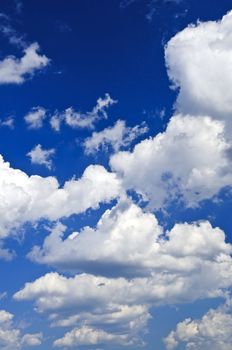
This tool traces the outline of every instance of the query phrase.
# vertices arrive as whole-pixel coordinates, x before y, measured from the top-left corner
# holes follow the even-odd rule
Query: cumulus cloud
[[[44,218],[52,221],[64,217],[84,212],[89,208],[97,208],[101,202],[109,202],[121,194],[120,182],[113,173],[107,172],[104,167],[96,165],[88,166],[80,179],[73,179],[66,182],[61,189],[58,182],[55,177],[41,177],[36,175],[30,176],[20,170],[11,168],[9,163],[5,162],[1,156],[0,161],[0,234],[1,238],[7,235],[11,229],[17,227],[26,222],[34,222],[42,218]]]
[[[232,185],[231,166],[231,162],[228,156],[231,146],[224,136],[225,127],[222,121],[213,120],[209,117],[202,117],[175,115],[170,121],[165,132],[160,133],[153,138],[147,139],[136,145],[132,152],[120,152],[112,156],[110,161],[112,169],[117,172],[122,179],[125,188],[134,190],[138,193],[142,195],[143,199],[149,201],[151,207],[158,209],[162,208],[173,200],[182,201],[189,207],[196,206],[200,201],[214,197],[223,187]]]
[[[22,332],[18,329],[14,327],[13,322],[14,315],[4,310],[0,310],[0,345],[2,350],[13,350],[17,349],[19,350],[29,346],[34,346],[41,345],[42,341],[42,333],[28,334],[22,334]]]
[[[30,112],[26,115],[25,115],[24,119],[27,124],[29,129],[38,129],[42,127],[43,126],[43,122],[46,117],[46,111],[43,107],[39,107],[33,107]]]
[[[97,152],[101,149],[108,149],[109,145],[114,151],[119,151],[121,148],[129,146],[131,142],[148,131],[148,128],[145,123],[143,123],[134,127],[127,127],[125,121],[121,120],[118,120],[113,127],[109,127],[99,132],[94,132],[90,137],[85,140],[84,144],[85,154],[89,154]]]
[[[43,149],[41,145],[39,144],[38,144],[29,152],[27,154],[28,157],[30,157],[31,163],[36,164],[43,165],[50,169],[52,168],[52,155],[53,157],[55,153],[55,149],[54,148],[50,149]]]
[[[110,95],[106,93],[104,98],[98,98],[96,104],[90,112],[84,113],[75,110],[71,107],[67,108],[64,112],[61,113],[57,112],[51,117],[50,122],[52,128],[56,131],[60,131],[61,124],[64,122],[67,125],[72,128],[88,128],[92,129],[97,121],[101,119],[108,119],[107,110],[109,107],[117,102],[116,100],[112,99]]]
[[[195,25],[190,25],[171,39],[166,46],[165,55],[168,72],[174,88],[179,89],[179,93],[176,105],[177,110],[183,113],[188,113],[196,115],[209,115],[218,118],[230,118],[232,111],[232,95],[231,91],[232,77],[232,44],[231,40],[232,20],[232,12],[230,12],[219,21],[199,22]]]
[[[231,303],[219,307],[218,309],[210,309],[201,319],[197,320],[192,320],[189,318],[179,323],[174,331],[171,331],[169,335],[165,338],[165,342],[167,350],[172,350],[176,348],[181,343],[184,349],[188,349],[197,350],[201,349],[208,350],[230,350],[232,342],[232,335],[231,331],[232,327],[232,316]]]
[[[141,330],[146,329],[146,324],[150,317],[149,308],[153,306],[164,305],[176,303],[190,302],[199,299],[219,297],[226,296],[226,289],[232,285],[232,271],[231,246],[224,242],[224,233],[218,229],[212,229],[209,223],[203,223],[199,225],[176,225],[162,241],[154,243],[154,247],[158,252],[154,259],[155,266],[148,276],[129,278],[124,277],[110,278],[83,273],[72,277],[66,277],[56,273],[49,273],[27,284],[13,296],[17,301],[30,300],[35,301],[37,311],[49,313],[54,326],[75,326],[73,332],[85,321],[88,326],[98,329],[104,329],[104,325],[112,326],[117,318],[120,325],[116,329],[121,331],[116,334],[128,334],[129,339],[134,338],[133,342],[139,342]],[[66,314],[66,319],[62,319],[62,314]],[[127,314],[127,322],[125,322],[125,314]],[[73,254],[70,249],[68,254]],[[124,331],[120,329],[123,325]]]
[[[35,72],[40,70],[49,64],[49,59],[45,55],[41,55],[38,53],[39,49],[39,45],[36,43],[34,43],[24,49],[24,55],[20,59],[13,56],[9,56],[4,59],[0,62],[0,84],[21,84],[29,77],[33,76]]]
[[[106,337],[117,343],[112,335],[124,335],[125,344],[129,339],[132,344],[143,344],[142,339],[150,316],[149,309],[154,306],[195,301],[199,299],[221,297],[226,296],[227,290],[232,284],[232,270],[231,245],[226,243],[224,232],[218,228],[214,228],[207,222],[176,224],[169,232],[163,232],[153,214],[144,212],[129,200],[120,202],[112,210],[107,210],[98,223],[96,229],[84,228],[80,233],[74,232],[65,239],[62,238],[66,228],[59,223],[45,240],[43,248],[35,247],[31,253],[30,258],[40,263],[46,263],[59,268],[74,271],[88,271],[94,274],[82,273],[69,278],[56,273],[49,273],[27,284],[13,296],[17,300],[31,300],[35,301],[37,311],[50,313],[51,325],[62,327],[75,327],[55,342],[56,346],[68,346],[81,345],[81,339],[87,339],[82,332],[83,323],[96,334],[103,334],[108,329]],[[105,338],[96,336],[96,344],[100,344]],[[116,271],[112,279],[109,272]]]

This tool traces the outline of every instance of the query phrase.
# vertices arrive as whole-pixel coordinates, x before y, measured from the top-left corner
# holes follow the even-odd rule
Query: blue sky
[[[230,295],[232,285],[231,176],[232,52],[232,10],[230,0],[110,0],[55,1],[2,0],[0,7],[0,220],[0,266],[2,281],[0,288],[0,348],[4,350],[23,349],[78,349],[215,350],[231,350],[232,300]]]

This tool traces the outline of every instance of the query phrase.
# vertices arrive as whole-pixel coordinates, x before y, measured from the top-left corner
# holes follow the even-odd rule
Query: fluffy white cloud
[[[147,139],[136,145],[132,152],[120,152],[111,157],[111,166],[121,177],[126,189],[133,189],[143,196],[144,199],[149,201],[152,208],[161,208],[173,200],[183,200],[187,206],[196,206],[201,200],[212,198],[224,187],[232,184],[231,165],[230,157],[228,156],[231,146],[224,137],[224,123],[207,117],[200,117],[176,115],[170,121],[165,132],[159,134],[153,138]]]
[[[29,334],[22,334],[22,332],[18,329],[13,326],[13,321],[14,315],[4,310],[0,310],[0,346],[2,350],[9,350],[22,349],[26,346],[34,346],[41,345],[42,341],[42,335],[41,333]]]
[[[29,156],[31,161],[31,163],[36,164],[43,165],[50,169],[52,168],[52,157],[55,153],[55,149],[54,148],[50,149],[43,149],[40,144],[37,144],[29,153],[28,151],[27,156]]]
[[[58,227],[45,242],[43,250],[35,249],[31,254],[31,258],[40,262],[46,262],[60,267],[86,271],[90,270],[97,275],[108,275],[114,271],[116,276],[123,276],[115,279],[84,274],[68,279],[57,274],[49,274],[27,285],[15,295],[19,299],[35,299],[40,310],[61,308],[72,305],[92,304],[94,298],[97,305],[108,302],[120,304],[129,304],[135,302],[136,304],[151,303],[158,304],[196,300],[196,299],[223,295],[223,290],[232,285],[232,270],[231,245],[226,243],[224,232],[217,228],[213,229],[209,222],[202,222],[194,224],[176,224],[173,229],[164,235],[160,235],[161,231],[155,218],[150,214],[145,214],[134,205],[127,207],[117,207],[103,215],[95,231],[87,228],[80,234],[73,234],[63,241],[60,236],[63,227]],[[134,278],[126,278],[132,271]]]
[[[39,107],[39,106],[31,109],[31,110],[24,118],[25,121],[30,129],[38,129],[42,127],[43,126],[43,122],[46,117],[46,111],[43,107]]]
[[[30,176],[20,170],[11,168],[9,163],[5,162],[0,156],[0,235],[2,238],[8,234],[10,229],[14,228],[28,221],[33,222],[42,218],[50,220],[56,220],[62,217],[68,216],[86,211],[89,208],[97,208],[100,202],[109,202],[120,194],[120,182],[113,173],[109,173],[101,166],[88,166],[80,179],[73,179],[66,182],[62,188],[59,187],[59,183],[55,177],[48,177],[44,178],[36,175]]]
[[[52,128],[56,131],[60,131],[61,124],[64,122],[67,125],[72,128],[94,128],[94,124],[101,119],[108,119],[107,110],[113,104],[117,103],[117,101],[112,99],[108,93],[106,93],[104,98],[98,98],[96,104],[90,112],[83,113],[76,111],[71,107],[68,108],[62,113],[57,112],[51,117],[50,122]]]
[[[183,113],[188,113],[196,115],[209,115],[218,118],[231,118],[232,108],[232,93],[231,89],[232,81],[232,43],[231,39],[232,23],[232,12],[229,12],[221,21],[199,22],[195,25],[190,25],[171,39],[166,46],[165,55],[168,73],[174,87],[179,89],[179,94],[176,106],[179,111]]]
[[[98,151],[102,148],[103,149],[107,149],[110,145],[114,151],[119,151],[123,147],[129,146],[131,142],[148,131],[148,128],[145,123],[143,123],[134,127],[127,127],[125,121],[121,120],[118,120],[113,127],[109,127],[99,132],[94,132],[90,137],[85,140],[84,144],[85,152],[88,154],[94,153]]]
[[[142,343],[141,337],[146,329],[147,322],[150,318],[149,308],[153,306],[194,301],[198,299],[225,296],[227,288],[232,286],[232,270],[231,245],[225,243],[225,235],[220,229],[212,227],[207,221],[193,224],[176,224],[170,232],[163,233],[154,216],[148,213],[143,213],[139,207],[127,201],[120,203],[114,208],[105,213],[94,230],[88,227],[83,229],[80,233],[74,232],[63,241],[62,236],[66,227],[59,224],[46,239],[42,249],[34,248],[31,254],[31,258],[39,262],[46,263],[65,269],[92,271],[95,275],[87,274],[79,274],[70,278],[54,273],[49,273],[27,284],[13,296],[17,300],[35,300],[37,312],[48,312],[53,326],[75,327],[55,342],[56,346],[69,346],[82,344],[82,339],[87,339],[82,333],[83,320],[87,328],[96,331],[96,344],[100,344],[103,339],[115,342],[115,338],[111,335],[124,335],[126,343],[128,339],[135,344]],[[116,270],[114,278],[103,276],[108,275]],[[105,327],[111,330],[105,334]],[[102,336],[98,338],[99,331]]]
[[[0,84],[20,84],[24,82],[26,78],[32,76],[36,71],[41,69],[48,65],[49,59],[45,55],[41,55],[38,53],[39,49],[39,45],[37,43],[33,43],[24,50],[24,56],[19,59],[14,56],[7,56],[4,60],[0,61]]]
[[[59,223],[45,240],[43,248],[35,247],[29,255],[31,259],[40,263],[45,263],[62,269],[66,269],[76,271],[81,270],[95,272],[98,274],[111,274],[124,275],[128,273],[138,274],[140,269],[147,268],[152,267],[152,260],[157,250],[155,243],[162,231],[156,219],[152,214],[144,213],[140,208],[128,201],[122,201],[112,209],[105,212],[97,225],[96,230],[89,227],[83,228],[80,233],[76,232],[72,233],[63,241],[63,237],[66,227]]]
[[[188,349],[197,350],[201,349],[208,350],[230,350],[232,342],[232,318],[231,305],[227,304],[222,306],[215,310],[213,309],[209,310],[200,320],[195,320],[187,319],[182,322],[178,323],[176,330],[171,332],[165,339],[166,347],[169,350],[173,350],[180,344],[184,345],[183,349]]]

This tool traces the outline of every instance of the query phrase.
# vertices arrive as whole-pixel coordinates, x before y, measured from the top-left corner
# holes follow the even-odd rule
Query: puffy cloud
[[[39,49],[39,45],[37,43],[33,43],[24,50],[24,56],[19,59],[14,56],[7,56],[4,60],[0,61],[0,84],[21,84],[25,81],[27,77],[33,76],[36,71],[44,68],[49,63],[49,59],[45,55],[41,55],[38,53]]]
[[[119,152],[111,157],[111,166],[121,177],[125,188],[129,189],[133,189],[143,196],[144,199],[149,201],[151,207],[158,209],[163,207],[173,200],[183,200],[187,206],[196,206],[200,201],[214,197],[224,187],[232,184],[231,165],[229,154],[231,147],[224,136],[224,123],[207,117],[200,117],[176,115],[170,121],[165,132],[160,133],[153,138],[147,139],[137,144],[132,152]]]
[[[231,350],[232,336],[231,330],[232,328],[232,320],[231,305],[225,304],[227,305],[222,306],[215,310],[213,309],[209,310],[200,320],[195,320],[187,319],[182,322],[178,323],[176,330],[171,332],[165,339],[166,348],[169,350],[175,349],[179,344],[183,344],[183,349],[189,349],[196,350],[200,349],[209,350]]]
[[[73,179],[66,182],[62,188],[59,187],[59,183],[55,177],[41,177],[36,175],[30,176],[20,170],[11,168],[9,163],[5,162],[1,156],[0,161],[0,234],[1,238],[7,235],[10,229],[14,228],[28,221],[33,222],[43,218],[50,220],[54,220],[83,212],[90,208],[97,208],[100,202],[109,202],[120,194],[120,182],[113,173],[109,173],[101,166],[96,165],[88,166],[80,179]]]
[[[148,213],[144,213],[139,207],[129,201],[122,201],[112,209],[105,212],[97,225],[96,230],[89,227],[83,228],[80,233],[76,232],[73,233],[63,240],[63,236],[66,229],[64,225],[58,224],[51,233],[45,240],[43,248],[35,247],[29,255],[31,259],[40,263],[45,263],[62,269],[66,269],[76,271],[81,270],[94,272],[104,274],[125,274],[129,273],[138,274],[141,269],[148,267],[153,266],[151,261],[156,251],[155,243],[162,231],[154,215]]]
[[[232,284],[232,269],[231,246],[225,242],[224,232],[217,228],[213,229],[209,222],[203,222],[191,224],[176,224],[170,232],[163,233],[154,216],[148,213],[143,213],[139,207],[129,202],[120,202],[116,207],[106,212],[97,225],[96,229],[84,228],[80,233],[74,232],[63,241],[62,236],[66,228],[59,224],[46,239],[42,249],[36,248],[32,251],[31,256],[36,261],[50,264],[62,269],[83,270],[91,271],[96,275],[83,273],[69,278],[56,273],[49,273],[27,284],[13,296],[17,300],[35,300],[37,312],[48,312],[53,326],[75,327],[55,342],[56,346],[64,346],[81,345],[81,339],[87,339],[82,333],[83,320],[88,329],[92,329],[94,334],[104,334],[106,338],[96,336],[97,344],[108,339],[114,343],[116,339],[110,335],[124,335],[126,343],[128,339],[134,344],[143,344],[142,339],[149,317],[149,308],[153,306],[177,303],[189,302],[199,299],[225,296],[227,290]],[[114,278],[105,276],[112,270],[116,271]]]
[[[232,12],[230,12],[219,21],[199,22],[196,25],[191,25],[173,37],[166,46],[165,55],[168,72],[174,88],[179,88],[179,93],[176,105],[179,112],[199,115],[209,115],[218,118],[230,118],[232,111],[232,94],[231,90],[232,78],[232,43],[231,39],[232,21]]]
[[[114,151],[119,151],[123,147],[129,146],[132,141],[138,137],[142,135],[148,131],[148,128],[145,123],[143,123],[134,127],[127,127],[125,121],[121,120],[118,120],[113,127],[109,127],[99,132],[94,132],[90,137],[85,140],[84,144],[85,152],[89,154],[97,152],[100,148],[107,149],[110,145]]]
[[[50,149],[43,149],[40,144],[38,144],[29,152],[26,155],[30,157],[31,163],[36,164],[43,165],[50,169],[52,168],[52,161],[51,157],[55,154],[55,150],[54,148]]]
[[[17,299],[35,299],[40,310],[62,308],[68,305],[92,304],[92,297],[97,305],[109,301],[120,304],[129,304],[134,302],[138,304],[149,303],[158,304],[196,300],[196,299],[223,295],[223,290],[231,286],[232,282],[232,270],[231,245],[226,243],[224,232],[217,228],[212,228],[209,222],[203,222],[191,224],[177,224],[166,234],[160,236],[160,229],[155,218],[150,214],[143,214],[140,209],[133,205],[125,209],[121,207],[118,213],[116,209],[107,212],[100,221],[95,232],[87,228],[80,234],[73,234],[65,240],[61,240],[60,233],[63,227],[59,227],[46,240],[42,251],[36,249],[31,253],[31,257],[40,262],[46,262],[62,268],[67,268],[86,271],[90,270],[97,275],[109,275],[108,270],[103,268],[109,263],[109,270],[115,267],[115,276],[123,276],[114,279],[83,274],[68,279],[57,274],[49,274],[29,284],[16,294]],[[128,271],[134,273],[134,278],[127,279]]]
[[[43,126],[43,122],[46,117],[46,111],[43,107],[39,107],[39,106],[31,109],[31,110],[24,118],[25,121],[30,129],[38,129],[42,127]]]
[[[42,341],[42,333],[28,334],[22,334],[22,332],[18,329],[13,326],[13,321],[14,315],[4,310],[0,310],[0,346],[2,350],[9,350],[22,349],[26,346],[34,346],[41,345]]]
[[[108,119],[107,110],[113,104],[117,103],[117,101],[112,99],[108,93],[106,93],[104,98],[98,98],[96,103],[91,112],[83,113],[76,111],[71,107],[68,108],[62,113],[57,112],[51,117],[50,122],[52,128],[56,131],[60,131],[61,124],[65,121],[65,124],[72,128],[94,128],[94,124],[101,119]]]

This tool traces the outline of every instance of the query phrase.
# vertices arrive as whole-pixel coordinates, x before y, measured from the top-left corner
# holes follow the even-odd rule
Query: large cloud
[[[224,123],[207,117],[200,117],[176,115],[170,121],[165,132],[159,134],[153,138],[147,139],[136,145],[132,152],[121,152],[111,157],[111,166],[122,178],[125,188],[135,190],[143,196],[143,198],[149,201],[152,207],[158,209],[173,200],[183,200],[187,206],[196,206],[201,200],[212,198],[224,187],[232,184],[231,165],[230,159],[228,155],[231,147],[224,135]]]
[[[3,237],[7,235],[10,229],[14,228],[28,221],[32,222],[44,218],[50,220],[56,220],[63,217],[84,212],[89,208],[97,208],[100,202],[108,202],[119,195],[120,191],[120,181],[116,179],[115,175],[106,171],[102,166],[89,166],[85,171],[80,179],[73,179],[66,182],[62,188],[59,187],[59,183],[55,177],[51,177],[29,176],[20,170],[11,168],[9,163],[5,162],[1,156],[0,161],[0,236]]]
[[[206,114],[218,118],[231,118],[232,108],[232,93],[231,89],[232,81],[232,42],[231,38],[232,26],[232,12],[230,12],[219,21],[213,21],[191,25],[179,33],[168,42],[165,52],[166,63],[168,68],[168,74],[175,88],[179,88],[179,95],[177,101],[177,108],[180,112],[199,115]]]
[[[46,239],[42,248],[34,247],[29,255],[32,260],[41,263],[45,263],[63,270],[75,272],[84,271],[96,274],[116,276],[135,276],[157,274],[162,274],[162,270],[174,277],[183,276],[187,273],[192,274],[187,279],[194,279],[203,270],[208,270],[209,274],[215,273],[223,261],[232,263],[230,258],[231,246],[225,242],[225,233],[218,228],[213,228],[208,222],[176,224],[169,232],[163,232],[154,215],[143,211],[129,200],[124,199],[113,208],[105,212],[97,225],[96,230],[89,227],[83,228],[80,233],[74,232],[64,239],[65,226],[58,224]],[[221,272],[227,268],[226,264]]]

